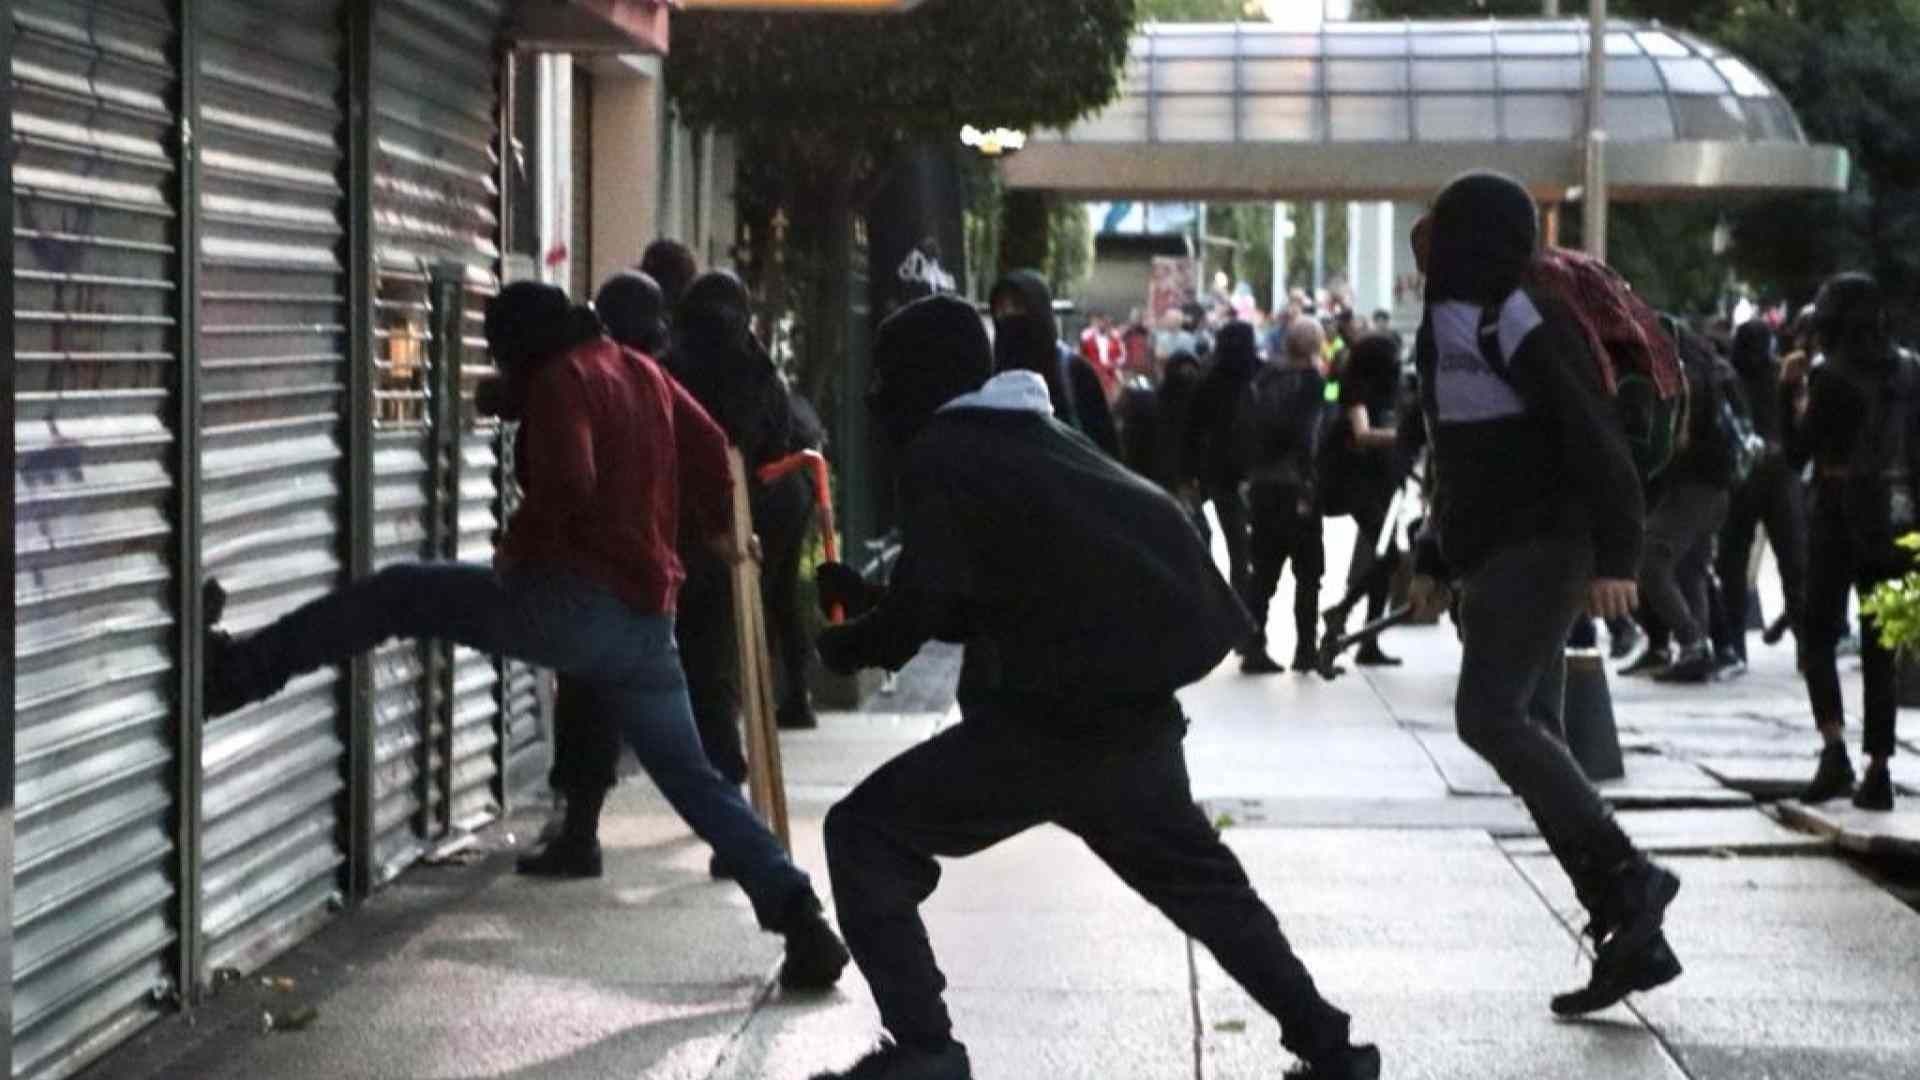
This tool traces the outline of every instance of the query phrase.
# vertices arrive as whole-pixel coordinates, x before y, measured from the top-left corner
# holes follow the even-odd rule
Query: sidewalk
[[[1582,980],[1571,897],[1520,809],[1451,737],[1451,630],[1432,627],[1391,637],[1408,666],[1324,683],[1289,676],[1248,680],[1228,666],[1183,696],[1195,722],[1188,749],[1196,788],[1333,999],[1355,1015],[1356,1037],[1381,1042],[1391,1079],[1912,1078],[1920,1050],[1920,917],[1834,853],[1829,840],[1787,828],[1740,793],[1730,794],[1704,765],[1729,756],[1811,764],[1812,735],[1797,729],[1799,690],[1779,653],[1756,654],[1758,671],[1734,686],[1686,690],[1615,684],[1631,774],[1621,791],[1682,788],[1704,796],[1685,808],[1624,811],[1629,830],[1664,852],[1686,880],[1670,933],[1689,970],[1680,982],[1581,1024],[1555,1022],[1545,1000]],[[826,999],[786,999],[771,987],[780,941],[756,932],[738,890],[705,879],[706,855],[642,778],[622,785],[608,809],[605,880],[556,886],[513,877],[509,844],[530,839],[540,822],[525,818],[496,831],[477,865],[418,868],[371,904],[260,974],[293,979],[291,990],[266,987],[259,976],[231,986],[191,1019],[167,1022],[90,1073],[89,1078],[646,1078],[650,1080],[797,1080],[857,1057],[878,1030],[866,990],[853,973]],[[951,982],[955,1019],[983,1080],[1252,1080],[1278,1077],[1288,1064],[1271,1021],[1184,939],[1064,833],[1043,828],[974,859],[951,863],[926,916]],[[788,733],[784,745],[800,861],[826,886],[818,824],[831,801],[887,757],[934,732],[945,716],[829,714],[818,732]],[[262,1032],[261,1012],[318,1009],[302,1030]]]

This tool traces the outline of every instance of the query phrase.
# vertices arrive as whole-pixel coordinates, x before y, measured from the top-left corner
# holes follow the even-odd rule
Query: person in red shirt
[[[398,563],[309,603],[242,639],[209,629],[204,693],[207,716],[229,713],[276,694],[292,677],[369,650],[392,637],[438,638],[547,667],[586,686],[600,707],[616,713],[642,765],[683,819],[733,868],[763,927],[788,939],[782,983],[792,989],[823,989],[835,983],[849,956],[825,919],[813,886],[743,799],[710,765],[696,732],[673,636],[673,615],[684,574],[674,543],[681,520],[737,560],[747,556],[731,549],[731,488],[724,435],[699,406],[649,359],[608,339],[592,309],[574,305],[554,286],[524,281],[509,286],[488,305],[485,327],[489,347],[504,376],[509,407],[524,416],[526,496],[512,518],[493,567],[448,561]],[[208,580],[208,620],[217,624],[225,594]]]

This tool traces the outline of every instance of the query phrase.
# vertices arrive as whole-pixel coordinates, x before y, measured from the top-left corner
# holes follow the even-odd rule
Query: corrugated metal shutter
[[[494,0],[394,0],[377,8],[374,36],[380,47],[374,70],[376,329],[382,362],[375,419],[382,431],[376,504],[378,561],[421,557],[431,533],[426,520],[436,483],[428,439],[429,275],[433,263],[450,260],[466,266],[467,352],[477,363],[485,356],[479,329],[486,299],[498,288],[497,34],[503,6]],[[493,659],[461,649],[453,653],[452,699],[441,701],[439,688],[428,686],[435,663],[429,650],[402,645],[377,657],[378,732],[376,818],[382,877],[388,877],[451,827],[481,822],[498,809],[489,786],[496,772],[499,669]],[[487,459],[498,436],[484,429],[462,440],[463,460],[481,458],[445,496],[460,499],[455,554],[465,559],[487,557],[497,493]],[[468,389],[481,372],[472,370],[464,381]]]
[[[343,573],[346,349],[344,135],[345,43],[342,0],[199,0],[199,186],[203,561],[229,590],[229,627],[249,631],[339,585]],[[341,815],[345,755],[341,669],[329,668],[299,680],[275,698],[207,724],[204,745],[202,903],[206,971],[253,968],[303,934],[338,899],[345,855]]]
[[[168,991],[175,883],[171,821],[175,788],[172,577],[174,436],[168,390],[175,376],[177,121],[173,112],[175,32],[164,0],[14,0],[15,51],[13,64],[17,417],[17,808],[13,972],[14,1075],[62,1073],[155,1015],[155,994]]]

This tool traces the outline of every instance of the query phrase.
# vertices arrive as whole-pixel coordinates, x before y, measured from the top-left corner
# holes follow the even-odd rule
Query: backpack
[[[1661,474],[1684,445],[1688,411],[1688,392],[1675,338],[1658,313],[1632,290],[1631,285],[1604,262],[1584,253],[1551,246],[1536,257],[1528,271],[1527,284],[1562,303],[1572,313],[1588,341],[1602,390],[1611,400],[1643,482]]]
[[[1745,485],[1765,453],[1767,443],[1756,431],[1744,402],[1737,398],[1740,393],[1738,381],[1731,371],[1716,366],[1713,395],[1717,400],[1717,424],[1719,436],[1729,448],[1732,467],[1732,486],[1738,488]]]
[[[1323,380],[1311,369],[1290,368],[1269,362],[1260,369],[1241,392],[1231,421],[1235,461],[1254,483],[1287,484],[1307,489],[1313,484],[1315,458],[1324,408]]]

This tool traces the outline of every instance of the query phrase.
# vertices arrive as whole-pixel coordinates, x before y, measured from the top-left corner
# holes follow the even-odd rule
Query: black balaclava
[[[1892,352],[1883,292],[1874,277],[1861,273],[1846,273],[1831,278],[1823,285],[1815,302],[1813,330],[1829,359],[1863,370],[1882,370],[1891,364]]]
[[[1442,191],[1431,210],[1431,241],[1425,298],[1430,302],[1462,301],[1485,307],[1501,302],[1518,287],[1539,247],[1537,205],[1518,182],[1497,173],[1475,172],[1456,179]]]
[[[709,348],[744,349],[751,337],[751,299],[740,278],[728,271],[708,271],[694,280],[677,306],[674,329],[675,335]]]
[[[925,427],[943,404],[980,388],[993,373],[993,349],[978,313],[971,304],[952,296],[938,295],[908,304],[881,323],[875,338],[873,380],[867,395],[868,410],[894,448],[905,448]]]
[[[1043,277],[1035,271],[1021,270],[1010,273],[995,284],[990,294],[990,304],[997,307],[999,301],[1012,296],[1022,309],[1023,314],[996,318],[992,350],[995,371],[1028,370],[1040,374],[1046,382],[1056,412],[1067,414],[1070,400],[1061,381],[1059,357],[1059,327],[1053,311],[1051,292]]]
[[[1733,334],[1729,361],[1743,379],[1754,380],[1773,374],[1776,338],[1771,328],[1761,320],[1755,319],[1743,323]]]
[[[1215,338],[1214,351],[1216,369],[1226,374],[1241,378],[1250,377],[1258,367],[1259,362],[1255,335],[1251,324],[1236,319],[1221,327]]]
[[[662,290],[668,312],[676,310],[691,284],[698,275],[697,262],[691,250],[677,240],[661,239],[648,246],[637,269],[653,278]]]
[[[594,307],[614,341],[657,358],[666,342],[665,305],[663,292],[657,282],[647,273],[636,271],[624,271],[614,274],[603,283],[594,300]]]
[[[592,308],[572,304],[564,291],[553,285],[525,280],[509,285],[487,303],[483,330],[491,353],[503,376],[497,392],[490,390],[481,404],[503,419],[519,420],[523,412],[528,382],[541,365],[605,333]]]

